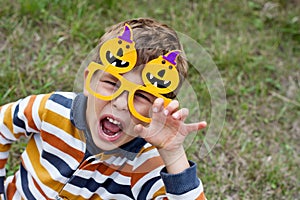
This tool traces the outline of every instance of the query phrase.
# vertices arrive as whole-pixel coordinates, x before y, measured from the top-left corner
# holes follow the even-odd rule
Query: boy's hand
[[[164,160],[166,165],[168,164],[177,163],[178,159],[180,160],[183,155],[186,164],[187,161],[184,152],[183,143],[186,137],[189,133],[203,129],[207,126],[206,121],[187,124],[184,122],[187,117],[189,113],[189,110],[185,108],[179,109],[179,103],[176,99],[170,102],[167,107],[163,108],[164,101],[160,97],[154,101],[153,107],[153,111],[152,120],[148,127],[145,127],[140,124],[135,126],[135,132],[140,136],[150,143],[158,148],[161,155]]]

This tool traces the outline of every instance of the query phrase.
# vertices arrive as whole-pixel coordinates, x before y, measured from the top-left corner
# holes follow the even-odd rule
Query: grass
[[[218,68],[224,82],[227,102],[225,123],[218,142],[208,156],[201,156],[199,152],[203,137],[199,134],[188,150],[189,157],[198,163],[199,173],[204,185],[207,198],[213,199],[300,199],[300,174],[298,168],[300,161],[299,155],[300,149],[300,32],[300,2],[296,0],[286,1],[278,0],[268,1],[264,0],[234,1],[206,0],[200,1],[161,1],[128,1],[118,0],[84,1],[11,0],[1,0],[0,15],[0,79],[0,101],[1,105],[31,94],[46,93],[55,90],[73,91],[73,82],[81,62],[96,45],[99,37],[105,32],[105,28],[125,19],[139,17],[151,17],[168,24],[176,30],[189,36],[199,43],[207,51]],[[199,79],[199,75],[191,71],[189,80],[199,99],[201,117],[211,123],[211,98],[204,79]],[[12,174],[18,161],[19,147],[24,149],[24,141],[13,145],[12,156],[7,165],[8,172]]]

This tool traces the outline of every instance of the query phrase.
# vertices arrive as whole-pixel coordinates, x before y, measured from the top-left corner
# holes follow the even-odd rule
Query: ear
[[[88,96],[89,93],[86,88],[86,80],[89,72],[88,68],[85,68],[84,73],[84,81],[83,90],[83,94],[86,96]]]

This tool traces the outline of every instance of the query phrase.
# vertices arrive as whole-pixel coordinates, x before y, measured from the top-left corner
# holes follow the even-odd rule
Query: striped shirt
[[[192,162],[190,168],[179,174],[172,175],[168,174],[156,148],[141,138],[137,138],[117,149],[112,151],[95,153],[91,147],[88,132],[82,130],[76,120],[74,109],[74,103],[79,94],[63,92],[55,92],[55,93],[30,96],[13,103],[7,104],[0,107],[0,193],[5,195],[6,199],[36,199],[40,200],[47,199],[116,199],[120,200],[133,199],[205,199],[202,184],[196,174],[196,164]],[[5,166],[9,155],[10,145],[22,136],[28,137],[28,143],[21,157],[20,169],[12,176],[6,177]]]

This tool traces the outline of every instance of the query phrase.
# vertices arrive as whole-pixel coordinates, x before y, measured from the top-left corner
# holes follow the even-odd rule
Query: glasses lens
[[[109,73],[103,71],[99,69],[95,70],[95,71],[89,84],[90,89],[92,90],[94,95],[99,98],[105,100],[110,100],[114,98],[120,86],[120,81],[115,77]]]
[[[152,114],[152,107],[153,103],[156,98],[155,96],[150,93],[147,92],[142,90],[138,90],[134,93],[133,102],[134,110],[140,115],[147,118],[151,118]],[[132,114],[137,118],[140,119],[139,117],[135,116],[135,113]]]

